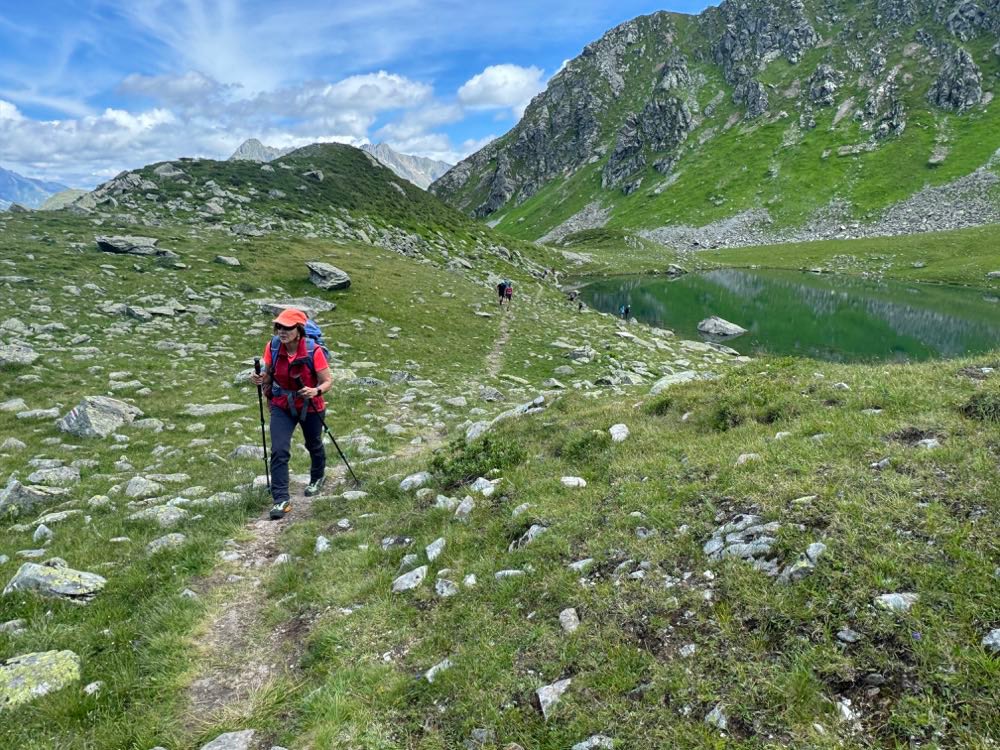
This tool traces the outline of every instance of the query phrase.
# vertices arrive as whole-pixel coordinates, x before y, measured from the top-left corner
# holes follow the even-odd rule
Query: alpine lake
[[[675,279],[649,275],[580,280],[580,298],[596,310],[618,315],[621,304],[631,305],[631,316],[642,322],[674,331],[680,337],[716,341],[747,355],[764,354],[797,356],[841,362],[911,361],[962,356],[1000,348],[1000,299],[988,290],[782,270],[748,269],[728,269],[685,274]],[[747,329],[747,334],[723,339],[700,334],[697,323],[714,315]]]

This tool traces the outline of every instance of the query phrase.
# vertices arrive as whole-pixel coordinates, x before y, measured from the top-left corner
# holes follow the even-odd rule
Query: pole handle
[[[254,357],[254,368],[255,374],[260,375],[261,373],[261,366],[259,357]]]

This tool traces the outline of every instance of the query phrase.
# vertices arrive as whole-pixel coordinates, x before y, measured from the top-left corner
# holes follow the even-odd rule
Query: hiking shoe
[[[304,491],[304,496],[311,497],[320,494],[325,484],[325,477],[321,477],[321,478],[313,482],[306,487]]]
[[[281,501],[273,504],[269,514],[271,520],[279,520],[285,517],[289,512],[290,514],[292,508],[290,502],[286,501]]]

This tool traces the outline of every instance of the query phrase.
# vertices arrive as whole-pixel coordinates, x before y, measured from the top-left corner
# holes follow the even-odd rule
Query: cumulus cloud
[[[533,97],[544,88],[543,71],[535,66],[526,67],[510,64],[491,65],[464,83],[458,90],[458,100],[464,105],[472,109],[511,109],[515,116],[520,118]]]
[[[23,116],[15,105],[9,102],[0,99],[0,121],[5,120],[9,120],[13,121],[22,120]]]

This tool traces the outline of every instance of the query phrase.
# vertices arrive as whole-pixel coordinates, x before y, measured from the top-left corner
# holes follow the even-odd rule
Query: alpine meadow
[[[0,617],[0,747],[22,750],[540,750],[997,748],[1000,744],[1000,101],[1000,0],[727,0],[694,14],[662,10],[608,29],[552,75],[507,132],[452,159],[430,147],[403,152],[401,124],[378,144],[248,138],[228,160],[181,155],[128,169],[86,191],[0,169]],[[0,135],[26,119],[0,105]],[[325,470],[306,425],[323,439]]]

